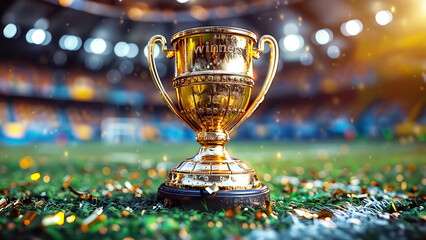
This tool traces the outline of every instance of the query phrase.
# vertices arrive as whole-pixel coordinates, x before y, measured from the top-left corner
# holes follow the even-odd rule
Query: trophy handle
[[[198,131],[192,124],[181,116],[177,107],[176,107],[163,86],[158,73],[155,62],[154,55],[154,51],[156,43],[160,43],[162,52],[166,55],[167,58],[173,58],[175,53],[174,50],[166,48],[166,40],[164,36],[160,35],[155,35],[149,40],[148,47],[148,55],[147,57],[149,69],[155,85],[169,108],[176,116],[184,122],[188,124],[194,131]]]
[[[259,94],[243,116],[235,125],[230,128],[229,132],[231,132],[235,129],[249,117],[250,117],[264,99],[265,96],[270,87],[271,84],[275,76],[278,64],[279,56],[279,50],[278,45],[274,37],[270,35],[263,35],[259,40],[257,49],[254,48],[253,57],[257,59],[263,52],[265,43],[268,43],[270,47],[270,63],[267,75],[263,85]]]

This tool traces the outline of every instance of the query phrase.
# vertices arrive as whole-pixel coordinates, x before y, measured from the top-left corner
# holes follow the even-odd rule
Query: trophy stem
[[[196,140],[201,146],[197,154],[193,157],[187,160],[198,161],[210,161],[231,160],[235,160],[228,153],[225,148],[225,144],[229,141],[229,134],[224,131],[220,131],[216,132],[201,132],[197,134]]]
[[[202,145],[199,150],[197,154],[193,157],[189,159],[195,161],[200,161],[229,160],[234,160],[236,159],[232,158],[226,150],[224,145]]]

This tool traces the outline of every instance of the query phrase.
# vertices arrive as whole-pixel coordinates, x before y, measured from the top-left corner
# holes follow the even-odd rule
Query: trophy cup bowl
[[[270,86],[276,72],[278,61],[278,45],[272,36],[266,35],[257,40],[256,35],[250,31],[243,29],[231,27],[214,27],[193,28],[181,31],[173,35],[171,39],[172,49],[166,49],[166,40],[162,35],[157,35],[151,38],[148,44],[148,61],[150,72],[155,84],[166,103],[173,113],[196,132],[196,140],[201,146],[198,152],[194,157],[186,159],[170,171],[165,182],[158,189],[158,201],[166,205],[181,206],[192,208],[206,208],[214,210],[239,206],[261,206],[265,201],[269,201],[269,189],[261,183],[256,171],[243,162],[230,156],[224,146],[229,140],[229,134],[250,116],[262,101]],[[169,58],[175,58],[175,72],[173,83],[177,99],[177,107],[173,102],[164,88],[157,71],[154,59],[154,48],[157,43],[161,44],[162,52]],[[270,64],[266,78],[258,95],[249,106],[250,99],[255,81],[253,74],[253,59],[258,59],[263,52],[265,43],[270,45]]]

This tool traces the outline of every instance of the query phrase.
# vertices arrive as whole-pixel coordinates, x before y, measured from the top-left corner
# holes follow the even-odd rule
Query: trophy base
[[[175,206],[190,209],[207,210],[213,210],[213,211],[231,208],[238,206],[262,207],[265,201],[270,201],[270,190],[263,184],[258,188],[246,190],[220,190],[210,195],[206,190],[194,190],[169,187],[163,184],[158,188],[157,200],[161,203],[167,206]]]

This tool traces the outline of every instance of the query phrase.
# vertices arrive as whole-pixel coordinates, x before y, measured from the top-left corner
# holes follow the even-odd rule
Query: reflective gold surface
[[[235,190],[252,189],[261,187],[261,183],[255,171],[244,163],[229,156],[224,146],[229,140],[229,133],[251,115],[263,99],[274,77],[278,61],[278,47],[274,38],[267,35],[260,38],[258,48],[254,48],[257,37],[251,32],[243,29],[224,27],[204,27],[185,30],[174,35],[172,39],[173,50],[166,49],[166,39],[161,36],[154,36],[150,41],[148,47],[148,60],[150,71],[155,83],[166,103],[173,112],[197,133],[196,141],[201,145],[199,152],[193,157],[184,161],[170,171],[165,184],[168,186],[185,189],[203,189],[214,184],[222,190]],[[176,107],[162,85],[155,66],[153,52],[156,43],[161,43],[163,52],[170,58],[175,58],[176,71],[173,82],[178,102]],[[253,77],[253,58],[258,58],[263,51],[264,43],[269,43],[271,50],[271,61],[266,79],[259,94],[249,108],[249,102],[255,81]]]

